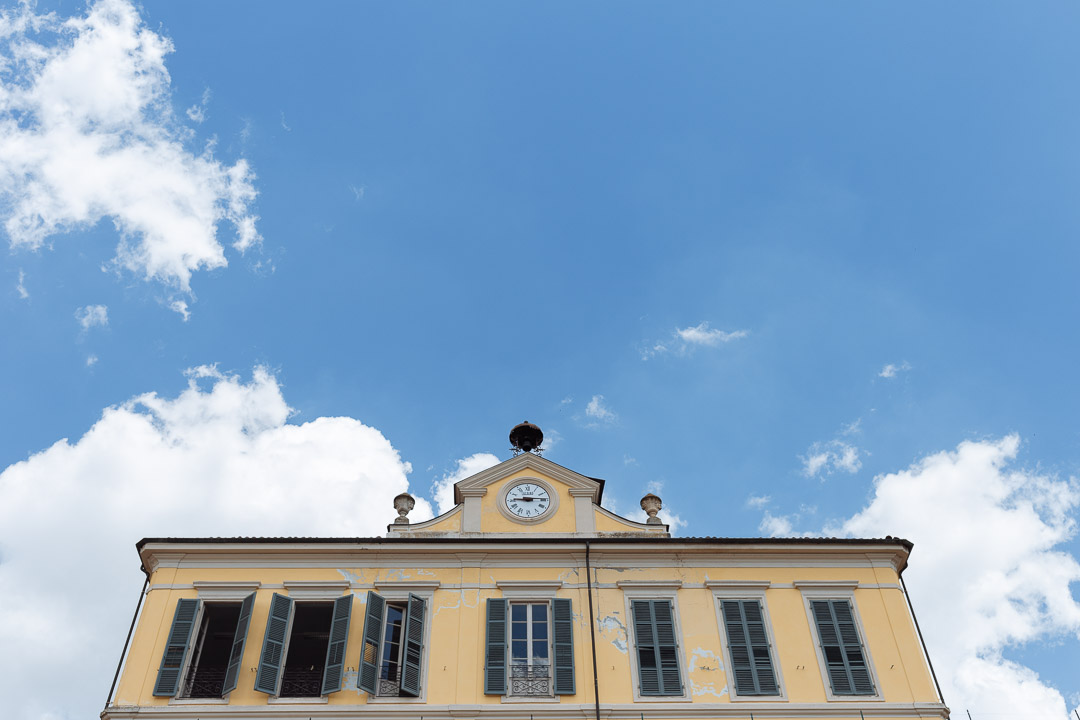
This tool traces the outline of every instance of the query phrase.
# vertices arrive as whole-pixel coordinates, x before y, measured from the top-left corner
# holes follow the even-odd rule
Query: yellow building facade
[[[428,522],[408,523],[411,497],[396,499],[399,516],[383,538],[144,538],[137,546],[149,582],[118,683],[101,717],[107,720],[149,719],[346,718],[502,719],[623,718],[948,718],[900,580],[912,545],[901,539],[673,538],[657,515],[661,501],[650,495],[641,501],[650,521],[638,524],[602,508],[603,481],[578,474],[530,451],[457,483],[454,509]]]

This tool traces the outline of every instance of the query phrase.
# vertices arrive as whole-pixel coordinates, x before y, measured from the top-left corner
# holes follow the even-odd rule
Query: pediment
[[[454,485],[454,502],[459,504],[463,501],[463,497],[473,491],[484,489],[524,470],[528,470],[548,479],[563,483],[571,489],[582,493],[590,491],[592,503],[599,505],[603,494],[604,481],[582,475],[533,453],[525,452],[458,482]]]

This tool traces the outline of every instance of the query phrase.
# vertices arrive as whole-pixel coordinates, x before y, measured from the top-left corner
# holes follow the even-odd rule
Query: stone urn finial
[[[399,516],[394,520],[394,524],[410,524],[407,515],[415,506],[415,500],[409,493],[401,493],[395,497],[393,501],[394,507]]]
[[[648,514],[648,518],[646,524],[654,525],[663,523],[661,519],[657,517],[657,513],[662,509],[662,502],[661,498],[652,493],[648,493],[641,499],[640,504],[641,509]]]

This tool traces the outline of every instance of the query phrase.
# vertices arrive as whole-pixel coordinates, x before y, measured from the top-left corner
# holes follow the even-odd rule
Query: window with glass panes
[[[378,695],[383,696],[395,696],[399,694],[401,677],[403,644],[402,628],[406,607],[405,603],[386,603],[385,620],[380,667]]]
[[[510,608],[510,694],[515,695],[551,695],[551,675],[549,613],[549,602],[532,603],[511,603]]]

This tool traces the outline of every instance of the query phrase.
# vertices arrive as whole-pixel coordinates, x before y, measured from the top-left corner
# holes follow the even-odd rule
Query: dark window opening
[[[333,605],[329,603],[297,603],[293,616],[280,692],[280,697],[321,697],[322,682],[329,641],[329,633],[332,623]]]
[[[181,696],[193,698],[221,697],[234,638],[240,613],[240,603],[221,604],[205,604],[201,623],[192,650],[192,656]]]
[[[395,697],[400,695],[401,670],[403,659],[402,652],[403,636],[402,632],[406,605],[402,603],[387,603],[380,669],[378,695]]]

